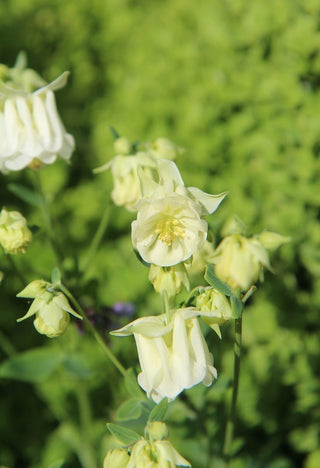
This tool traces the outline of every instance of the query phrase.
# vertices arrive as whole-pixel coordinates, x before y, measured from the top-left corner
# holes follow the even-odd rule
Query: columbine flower
[[[153,285],[155,290],[159,293],[165,290],[167,291],[169,297],[173,297],[177,295],[184,287],[189,291],[189,283],[188,274],[185,266],[183,262],[179,264],[174,266],[168,267],[162,267],[155,265],[150,265],[149,276],[149,280]]]
[[[156,403],[165,397],[171,400],[184,390],[202,382],[207,386],[211,385],[213,378],[217,378],[217,372],[213,365],[213,357],[209,351],[201,331],[197,317],[200,313],[192,308],[187,309],[178,309],[168,324],[166,315],[144,317],[136,320],[119,330],[111,333],[118,336],[127,336],[133,334],[135,338],[142,372],[138,376],[139,384]]]
[[[140,182],[142,197],[136,204],[137,214],[137,220],[132,223],[132,242],[146,262],[161,266],[170,266],[175,265],[188,259],[199,249],[204,245],[207,235],[207,223],[201,217],[215,211],[226,194],[211,195],[193,187],[186,188],[177,167],[172,161],[164,160],[157,160],[157,179],[145,177],[138,171]]]
[[[172,195],[167,197],[158,199],[156,195],[139,201],[137,205],[138,211],[137,216],[137,220],[132,223],[132,242],[139,252],[141,256],[146,262],[161,266],[170,266],[175,265],[186,260],[197,250],[202,247],[206,239],[207,233],[207,222],[201,218],[197,205],[187,197],[173,192]]]
[[[82,317],[73,310],[64,294],[60,292],[52,291],[51,288],[52,285],[42,280],[36,280],[32,282],[17,295],[17,297],[31,298],[35,299],[28,311],[24,316],[17,320],[19,322],[34,315],[37,316],[33,322],[36,329],[40,334],[44,334],[51,338],[61,335],[67,327],[70,321],[70,314],[82,320]]]
[[[212,261],[215,265],[215,273],[221,280],[228,284],[234,289],[240,289],[246,291],[259,280],[263,280],[263,267],[270,269],[269,257],[267,249],[272,250],[289,241],[290,239],[275,233],[265,232],[258,236],[247,238],[239,234],[233,234],[224,238],[217,248]]]
[[[54,91],[65,85],[68,73],[65,72],[53,82],[33,92],[28,92],[8,86],[0,81],[0,169],[3,173],[21,170],[35,161],[45,164],[52,164],[58,156],[66,160],[69,159],[74,148],[74,138],[66,132],[58,114],[55,101]]]
[[[7,254],[12,254],[25,253],[27,248],[32,240],[32,234],[27,225],[27,221],[19,212],[15,211],[8,211],[3,208],[0,215],[0,243]]]
[[[215,289],[211,287],[207,287],[202,289],[201,293],[197,296],[196,303],[196,308],[201,312],[201,316],[202,320],[210,326],[218,335],[221,339],[220,325],[222,325],[228,321],[233,317],[232,309],[228,300],[224,295]]]
[[[129,462],[126,468],[174,468],[178,466],[191,467],[190,463],[180,455],[168,440],[159,440],[152,442],[143,439],[139,441],[133,446]]]

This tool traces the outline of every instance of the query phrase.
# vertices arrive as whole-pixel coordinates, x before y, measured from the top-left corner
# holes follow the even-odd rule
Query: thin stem
[[[35,187],[40,197],[40,208],[45,225],[46,230],[53,252],[55,256],[58,267],[62,272],[61,264],[64,256],[56,240],[54,233],[52,220],[50,214],[46,196],[43,189],[39,173],[35,170],[33,173],[33,178]]]
[[[97,468],[97,464],[93,448],[91,444],[91,437],[90,435],[92,427],[92,420],[90,402],[86,390],[79,385],[75,385],[75,393],[78,403],[80,420],[81,434],[81,442],[80,447],[78,450],[78,456],[84,468]]]
[[[96,253],[105,233],[109,221],[110,213],[110,204],[107,204],[101,219],[99,225],[90,245],[89,249],[82,266],[80,271],[86,272],[88,269]]]
[[[6,257],[11,269],[15,274],[20,281],[24,288],[27,283],[27,282],[23,275],[17,267],[15,262],[10,254],[5,254]]]
[[[16,350],[14,346],[0,329],[0,346],[3,351],[6,355],[10,357],[16,353]]]
[[[87,328],[88,328],[107,356],[123,376],[126,376],[126,370],[117,358],[112,352],[101,336],[90,322],[82,308],[74,297],[66,287],[59,283],[59,288],[66,296],[74,306],[76,310],[81,316]]]
[[[239,382],[241,355],[242,329],[242,318],[235,319],[235,330],[234,353],[234,373],[233,386],[231,406],[226,428],[224,444],[223,448],[223,452],[224,466],[227,468],[231,457],[231,447],[233,439],[234,428],[235,424],[236,410]]]

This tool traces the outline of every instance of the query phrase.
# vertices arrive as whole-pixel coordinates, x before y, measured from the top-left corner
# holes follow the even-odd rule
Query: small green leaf
[[[35,192],[34,191],[19,184],[13,183],[11,183],[7,185],[8,190],[22,200],[31,205],[39,207],[41,204],[41,199],[39,195]]]
[[[61,459],[59,460],[58,460],[52,463],[47,467],[49,468],[61,468],[63,466],[64,462],[65,461]]]
[[[73,376],[82,379],[88,379],[92,374],[92,372],[87,361],[84,356],[76,355],[68,355],[70,356],[66,356],[63,360],[63,364],[66,371]]]
[[[51,277],[51,281],[53,284],[57,283],[61,283],[61,275],[60,270],[56,267],[52,270]]]
[[[126,370],[126,374],[124,380],[124,381],[126,388],[130,395],[134,397],[140,397],[140,398],[144,396],[144,394],[140,388],[137,382],[137,379],[133,369],[129,368],[130,369]]]
[[[118,425],[111,423],[107,423],[107,427],[111,434],[115,436],[122,443],[126,446],[132,445],[133,444],[137,442],[141,437],[139,434],[132,430],[119,425]]]
[[[224,283],[216,276],[214,271],[214,267],[211,263],[206,266],[206,269],[204,277],[207,282],[215,289],[221,293],[227,296],[232,296],[232,292],[229,286]]]
[[[141,416],[142,410],[141,400],[138,398],[133,398],[129,400],[128,400],[121,405],[118,409],[116,413],[116,419],[120,421],[130,420],[134,420],[139,418]]]
[[[231,302],[232,313],[232,317],[236,319],[240,318],[242,314],[243,310],[244,307],[242,302],[236,297],[235,296],[231,296],[230,298]]]
[[[61,363],[63,359],[63,354],[54,348],[37,348],[12,356],[0,365],[0,378],[6,378],[24,381],[33,383],[42,381],[49,377],[57,368]]]
[[[156,421],[163,421],[165,417],[168,407],[168,402],[167,398],[165,398],[160,401],[160,403],[155,406],[152,410],[149,416],[148,421],[150,423]]]

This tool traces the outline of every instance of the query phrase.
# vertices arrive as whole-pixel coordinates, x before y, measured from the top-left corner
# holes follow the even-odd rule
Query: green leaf
[[[160,401],[160,403],[155,406],[152,410],[149,416],[148,421],[150,423],[156,421],[163,421],[165,417],[168,407],[168,400],[169,399],[165,398]]]
[[[139,386],[137,382],[137,379],[134,371],[132,368],[128,368],[130,369],[126,370],[126,374],[124,378],[124,381],[126,388],[130,395],[134,397],[144,397],[144,394]]]
[[[128,400],[121,405],[118,409],[116,413],[116,419],[120,421],[130,420],[134,420],[139,418],[141,416],[142,410],[141,399],[137,398],[133,398],[129,400]]]
[[[7,185],[8,190],[22,200],[31,205],[39,207],[41,204],[41,199],[39,195],[35,192],[34,191],[19,184],[13,183],[11,183]]]
[[[107,423],[107,427],[111,434],[115,436],[122,443],[126,446],[128,446],[137,442],[141,437],[139,434],[132,430],[119,425],[118,425],[111,423]]]
[[[52,463],[47,467],[49,468],[61,468],[63,466],[64,462],[65,461],[61,459],[59,460],[58,460]]]
[[[63,354],[55,348],[45,349],[47,348],[36,348],[20,354],[12,356],[0,365],[0,378],[6,378],[29,382],[31,383],[40,382],[48,378],[57,368],[61,363],[63,359]]]
[[[231,303],[232,313],[232,317],[236,319],[240,318],[243,312],[243,307],[244,309],[243,303],[237,297],[233,296],[230,297]]]
[[[214,271],[214,267],[211,263],[206,266],[206,269],[204,277],[207,282],[215,289],[221,293],[227,296],[232,296],[232,291],[230,287],[224,283],[216,276]]]
[[[75,355],[68,355],[70,356],[66,356],[63,360],[63,364],[66,371],[70,374],[75,377],[82,379],[87,379],[92,376],[92,372],[88,363],[84,357],[85,356]]]

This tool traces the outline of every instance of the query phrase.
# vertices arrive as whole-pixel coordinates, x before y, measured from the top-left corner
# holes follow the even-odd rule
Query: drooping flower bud
[[[0,215],[0,243],[7,254],[12,254],[25,253],[27,248],[32,240],[32,234],[27,225],[27,221],[19,212],[15,211],[8,211],[3,208]]]
[[[16,296],[19,297],[25,297],[34,299],[31,306],[26,314],[16,321],[20,322],[31,316],[35,315],[34,325],[36,329],[40,334],[44,334],[51,338],[61,335],[67,327],[70,321],[70,314],[82,320],[82,317],[73,310],[64,294],[53,289],[51,284],[41,280],[36,280],[31,283]]]
[[[201,312],[201,316],[202,320],[210,326],[218,335],[221,339],[220,325],[222,325],[228,321],[232,318],[232,310],[229,302],[227,298],[221,293],[215,289],[211,287],[207,287],[199,294],[196,300],[196,308]]]
[[[164,422],[160,421],[156,421],[151,423],[148,427],[148,432],[149,436],[152,441],[159,440],[167,439],[169,434],[168,428],[166,424]]]
[[[256,238],[247,238],[238,234],[233,234],[223,239],[217,248],[214,257],[212,261],[215,265],[215,273],[222,281],[228,284],[234,289],[239,289],[246,291],[255,283],[263,278],[263,267],[270,268],[268,252],[260,241]]]
[[[146,440],[140,440],[133,446],[129,463],[127,468],[174,468],[178,466],[191,467],[190,463],[182,457],[168,440],[159,440],[154,442],[150,442]]]
[[[184,263],[180,263],[170,267],[161,267],[153,264],[150,266],[149,277],[150,282],[153,284],[154,288],[157,292],[161,294],[165,289],[167,292],[169,297],[173,297],[177,295],[184,287],[189,291],[189,283],[188,274],[185,267]]]

